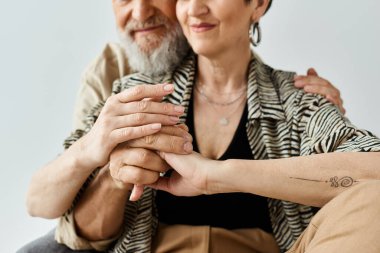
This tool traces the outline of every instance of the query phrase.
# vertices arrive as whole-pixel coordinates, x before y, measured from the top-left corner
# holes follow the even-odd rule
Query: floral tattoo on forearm
[[[324,180],[318,180],[302,178],[291,177],[289,178],[300,180],[314,182],[326,183],[330,184],[331,187],[336,188],[342,187],[345,188],[351,187],[354,183],[358,183],[359,181],[356,180],[351,177],[347,176],[339,178],[338,176],[333,176],[335,177],[332,177],[328,180],[322,181]]]

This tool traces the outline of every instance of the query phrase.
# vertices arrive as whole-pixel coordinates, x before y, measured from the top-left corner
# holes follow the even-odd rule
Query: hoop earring
[[[250,28],[250,40],[253,46],[256,47],[258,46],[261,41],[262,36],[261,35],[261,28],[259,24],[259,22],[256,22],[252,24]],[[255,38],[255,34],[257,33],[256,40]]]

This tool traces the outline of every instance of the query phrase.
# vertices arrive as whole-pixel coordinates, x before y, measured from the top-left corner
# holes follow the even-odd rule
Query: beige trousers
[[[374,181],[363,183],[346,190],[328,203],[314,216],[309,226],[298,239],[287,253],[380,253],[380,181]],[[152,246],[152,252],[159,253],[175,252],[180,253],[278,253],[279,251],[273,236],[259,229],[248,229],[228,230],[204,226],[168,225],[160,224],[157,235]]]

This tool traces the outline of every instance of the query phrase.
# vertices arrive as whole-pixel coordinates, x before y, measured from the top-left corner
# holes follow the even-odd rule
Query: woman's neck
[[[246,48],[236,47],[233,50],[225,51],[214,57],[198,55],[198,82],[204,86],[207,86],[207,90],[224,93],[235,92],[242,89],[243,86],[246,86],[247,72],[248,67],[251,57],[251,52],[248,45]]]

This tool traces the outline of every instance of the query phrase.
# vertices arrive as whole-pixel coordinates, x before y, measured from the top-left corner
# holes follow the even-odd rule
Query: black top
[[[168,224],[203,225],[208,225],[214,227],[219,227],[228,229],[249,228],[260,228],[268,232],[272,232],[268,209],[267,198],[261,196],[245,193],[232,193],[209,195],[204,195],[193,197],[178,197],[162,191],[158,191],[156,199],[159,221]],[[244,159],[248,160],[253,159],[246,132],[246,127],[248,110],[246,106],[237,129],[231,142],[226,151],[219,160],[234,159]],[[195,137],[193,110],[192,100],[189,107],[186,124],[189,128],[189,133]],[[194,151],[199,152],[197,145],[196,138],[194,138],[193,145]]]

